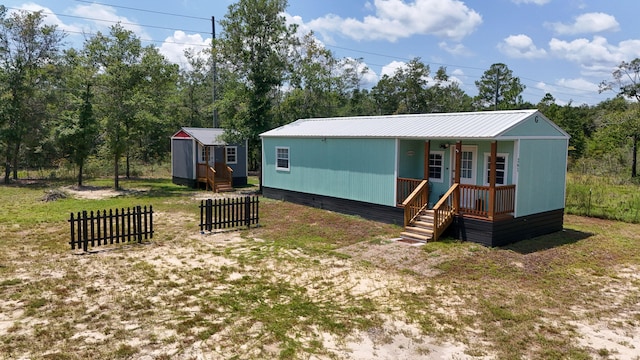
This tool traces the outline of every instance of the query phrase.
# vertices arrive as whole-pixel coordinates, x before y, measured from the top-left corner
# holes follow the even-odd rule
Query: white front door
[[[477,167],[477,146],[473,145],[462,145],[461,163],[461,167],[460,180],[461,184],[476,185]],[[451,167],[452,171],[451,176],[451,185],[455,177],[456,166],[455,155],[455,147],[451,152]]]

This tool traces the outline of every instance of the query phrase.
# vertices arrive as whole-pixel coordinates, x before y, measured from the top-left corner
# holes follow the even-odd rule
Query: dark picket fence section
[[[72,249],[81,248],[85,251],[88,251],[89,246],[93,247],[110,245],[124,243],[141,242],[148,239],[153,238],[153,213],[152,206],[146,207],[137,206],[133,208],[121,209],[111,209],[94,212],[81,211],[75,217],[72,212],[69,220],[71,239],[70,244]]]
[[[259,224],[259,200],[258,196],[245,196],[245,197],[213,199],[202,200],[200,206],[200,228],[202,232],[217,229],[223,229],[246,226],[247,227]]]

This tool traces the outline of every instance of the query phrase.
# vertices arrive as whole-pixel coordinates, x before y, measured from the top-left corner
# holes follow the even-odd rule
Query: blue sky
[[[417,56],[430,67],[433,74],[441,66],[445,66],[449,75],[472,97],[477,92],[474,84],[493,63],[504,62],[527,87],[523,94],[526,100],[536,103],[549,91],[561,105],[571,101],[575,104],[593,104],[616,95],[612,93],[598,94],[598,83],[611,79],[611,73],[620,62],[640,58],[640,32],[637,25],[640,3],[636,0],[375,0],[290,0],[285,16],[289,22],[298,24],[301,31],[313,30],[319,40],[338,57],[361,58],[371,71],[363,80],[370,86],[383,74],[391,74],[394,69]],[[31,1],[5,0],[4,5],[11,9],[43,10],[49,22],[68,32],[67,43],[80,48],[84,35],[106,30],[118,20],[147,43],[156,46],[171,60],[180,63],[184,47],[204,47],[211,38],[211,15],[222,20],[232,0],[103,0],[98,2],[79,0],[35,0]]]

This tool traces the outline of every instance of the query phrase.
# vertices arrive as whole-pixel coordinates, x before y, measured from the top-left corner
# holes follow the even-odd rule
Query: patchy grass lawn
[[[389,240],[399,235],[401,228],[321,210],[265,199],[261,203],[261,227],[214,234],[200,234],[198,227],[198,201],[213,194],[177,187],[163,180],[123,181],[126,191],[115,194],[98,182],[87,188],[75,190],[58,184],[1,187],[0,196],[0,353],[0,358],[67,359],[228,359],[294,358],[335,359],[445,358],[454,359],[640,359],[640,253],[640,225],[571,216],[565,217],[565,231],[498,249],[450,240],[415,247]],[[72,211],[151,204],[154,209],[155,237],[147,244],[106,249],[87,254],[70,251],[67,218]],[[62,189],[68,197],[48,202],[41,201],[50,189]]]

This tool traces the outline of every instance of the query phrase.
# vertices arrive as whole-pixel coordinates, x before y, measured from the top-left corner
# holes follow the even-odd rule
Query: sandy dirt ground
[[[25,304],[4,295],[0,296],[0,339],[11,334],[32,337],[37,330],[64,331],[67,337],[59,340],[60,349],[42,349],[36,342],[30,352],[4,355],[0,358],[41,358],[63,349],[89,355],[95,349],[106,355],[115,342],[137,350],[130,359],[185,359],[270,358],[278,356],[279,344],[269,337],[260,323],[244,326],[250,319],[242,316],[229,319],[215,309],[209,309],[203,299],[231,294],[235,291],[234,284],[248,277],[260,277],[275,283],[306,288],[305,292],[319,304],[366,297],[386,306],[380,326],[339,336],[317,329],[304,328],[296,337],[303,344],[321,343],[325,351],[306,357],[312,359],[493,359],[492,353],[470,354],[475,329],[470,329],[465,340],[434,338],[423,335],[419,327],[410,321],[393,297],[390,289],[420,292],[429,287],[429,279],[440,274],[435,267],[444,257],[425,260],[419,253],[421,247],[389,240],[374,244],[357,244],[338,250],[349,257],[316,256],[292,249],[274,250],[262,239],[243,236],[239,231],[209,234],[193,234],[174,241],[159,242],[117,250],[97,251],[91,254],[67,253],[50,256],[45,263],[32,264],[38,254],[29,254],[21,247],[6,250],[5,256],[15,268],[10,278],[45,286],[37,296],[46,304],[35,313]],[[572,309],[576,315],[571,323],[582,346],[594,349],[608,349],[607,359],[640,359],[640,327],[618,326],[640,317],[640,301],[635,312],[619,313],[614,316],[581,316],[581,308]],[[623,295],[631,291],[638,293],[639,268],[620,268],[618,278],[601,291],[613,303],[624,300]],[[456,317],[464,308],[464,301],[457,298],[450,288],[433,289],[449,300],[448,306],[425,306],[426,311],[442,312],[443,316]],[[110,189],[89,188],[83,189],[65,188],[72,196],[94,199],[122,195]],[[192,218],[158,213],[156,223],[195,222]],[[198,327],[204,328],[219,323],[222,329],[206,337],[199,336]],[[189,319],[199,318],[208,313],[207,321],[188,323]],[[400,269],[420,275],[407,278]],[[70,313],[56,314],[56,307],[64,308]],[[275,256],[261,258],[260,253],[271,253]],[[69,279],[74,279],[74,286],[69,285]],[[63,328],[50,322],[65,324]]]

